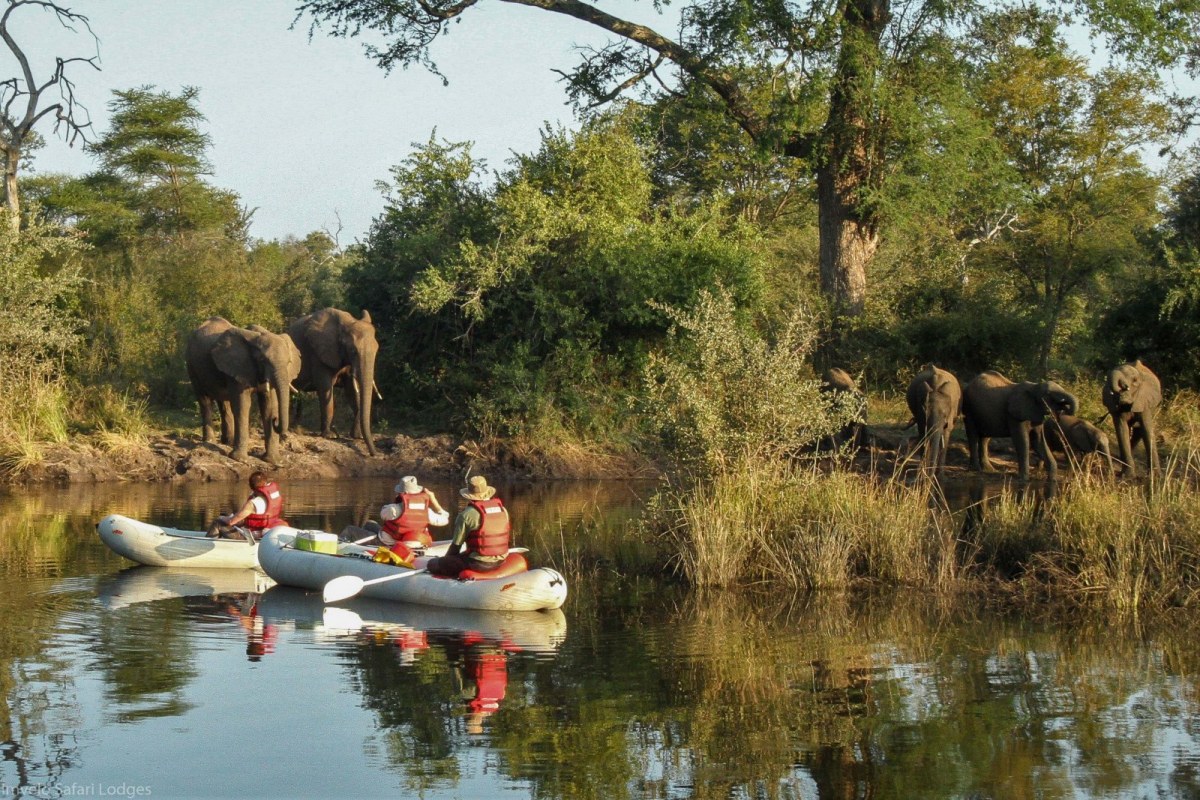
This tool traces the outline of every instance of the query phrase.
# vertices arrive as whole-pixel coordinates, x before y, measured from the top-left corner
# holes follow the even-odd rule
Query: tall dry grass
[[[58,373],[52,364],[41,362],[21,365],[10,357],[0,359],[0,383],[6,387],[0,395],[0,474],[12,476],[18,475],[44,462],[49,445],[66,443],[73,433],[90,433],[99,447],[111,452],[133,451],[143,447],[153,428],[146,401],[105,387],[96,388],[76,386]]]
[[[1125,613],[1200,605],[1200,455],[1192,442],[1176,442],[1159,474],[1133,482],[1090,473],[1073,474],[1051,488],[1011,484],[987,500],[951,513],[938,495],[936,482],[886,480],[844,469],[771,465],[748,466],[737,472],[668,487],[648,509],[647,520],[670,564],[687,582],[697,586],[768,585],[782,590],[847,589],[873,584],[916,587],[943,594],[987,584],[1033,597]]]
[[[954,563],[956,540],[951,516],[927,491],[845,470],[823,471],[815,465],[798,467],[765,464],[666,490],[652,513],[664,547],[683,578],[697,586],[766,583],[797,589],[846,589],[867,582],[946,588],[959,578]]]
[[[7,358],[0,361],[0,380],[6,388],[0,395],[0,471],[10,474],[18,474],[42,462],[45,456],[43,442],[60,443],[66,441],[69,433],[69,419],[68,415],[69,395],[64,381],[54,375],[47,365],[35,363],[27,366],[22,366]]]

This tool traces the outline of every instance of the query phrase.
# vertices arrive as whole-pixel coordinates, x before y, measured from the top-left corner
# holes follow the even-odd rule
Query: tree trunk
[[[827,166],[818,171],[818,205],[820,286],[823,296],[831,300],[837,313],[852,316],[861,314],[865,304],[867,288],[866,269],[878,246],[878,235],[873,224],[856,218],[852,203],[855,188],[845,175]]]
[[[817,171],[820,281],[822,293],[833,302],[835,313],[856,316],[863,312],[867,286],[866,269],[878,246],[877,220],[868,205],[870,193],[880,181],[880,139],[875,130],[874,113],[881,58],[879,41],[890,18],[890,0],[850,0],[843,13],[842,26],[843,37],[828,115],[823,131],[824,151],[820,153]]]
[[[8,223],[14,234],[18,233],[20,228],[20,202],[18,190],[18,173],[20,157],[20,151],[14,145],[9,145],[4,148],[4,172],[5,206],[8,213]]]

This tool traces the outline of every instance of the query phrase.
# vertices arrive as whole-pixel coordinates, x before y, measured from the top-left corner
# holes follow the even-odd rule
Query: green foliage
[[[1167,215],[1167,223],[1157,238],[1158,251],[1153,263],[1138,265],[1113,286],[1115,301],[1105,314],[1100,325],[1101,339],[1109,345],[1098,354],[1097,368],[1106,368],[1125,359],[1141,357],[1174,387],[1200,388],[1200,224],[1200,166],[1194,161],[1188,174],[1175,188],[1174,201]]]
[[[278,316],[284,323],[321,308],[344,306],[343,273],[355,263],[356,254],[340,249],[335,241],[324,232],[313,232],[302,239],[288,237],[281,241],[257,241],[248,253],[248,271],[258,277],[258,285],[266,297],[273,297],[278,309]]]
[[[657,433],[664,452],[686,473],[700,479],[736,473],[750,466],[788,458],[850,422],[848,410],[832,407],[807,365],[816,341],[815,322],[800,309],[772,342],[757,333],[739,313],[732,295],[725,290],[702,291],[691,309],[662,308],[674,324],[662,351],[652,354],[645,371],[645,388],[638,407]]]
[[[702,288],[721,282],[732,287],[742,303],[752,301],[760,290],[750,232],[709,207],[668,213],[654,208],[646,155],[621,120],[595,120],[576,136],[547,131],[539,152],[519,158],[492,190],[483,189],[477,176],[481,168],[465,146],[431,141],[394,171],[387,212],[375,224],[361,263],[350,273],[351,297],[393,297],[391,312],[378,322],[400,349],[386,353],[390,365],[407,365],[400,388],[405,401],[427,405],[433,397],[445,397],[462,422],[480,432],[512,436],[566,430],[615,433],[612,426],[626,424],[610,412],[622,393],[636,386],[647,348],[663,335],[669,323],[662,309],[650,303],[688,304]]]
[[[10,471],[35,454],[28,447],[34,441],[61,441],[66,438],[68,397],[61,369],[63,358],[78,345],[80,321],[75,312],[75,298],[81,285],[76,258],[81,249],[78,237],[35,219],[19,234],[0,218],[0,310],[0,379],[6,387],[0,398],[0,455]]]

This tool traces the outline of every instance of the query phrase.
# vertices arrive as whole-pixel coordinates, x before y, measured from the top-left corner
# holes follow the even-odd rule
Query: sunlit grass
[[[671,553],[680,573],[693,584],[769,583],[799,589],[846,589],[868,581],[920,586],[952,580],[957,570],[948,567],[955,544],[948,514],[929,502],[929,494],[901,484],[841,469],[826,473],[815,466],[801,467],[749,467],[704,484],[672,488],[663,493],[651,511],[667,552]]]

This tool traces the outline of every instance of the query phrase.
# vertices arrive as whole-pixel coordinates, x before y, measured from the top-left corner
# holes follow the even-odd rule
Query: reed
[[[1051,545],[1036,555],[1038,580],[1076,603],[1099,604],[1124,612],[1179,606],[1194,606],[1200,599],[1200,491],[1197,487],[1196,451],[1189,446],[1176,448],[1160,474],[1145,482],[1113,484],[1093,479],[1080,479],[1067,485],[1041,524],[1051,537]]]
[[[37,363],[22,367],[6,357],[0,364],[0,379],[7,389],[0,396],[0,470],[11,475],[18,474],[44,461],[44,453],[40,443],[47,442],[61,443],[67,440],[69,431],[68,414],[68,393],[64,381],[54,376],[47,365]]]
[[[698,585],[765,583],[799,589],[847,589],[865,582],[923,586],[954,582],[958,572],[951,567],[955,542],[948,513],[929,501],[930,493],[913,489],[897,481],[879,479],[839,468],[827,473],[817,466],[789,467],[749,466],[705,482],[667,489],[655,510],[657,529],[685,580]]]

